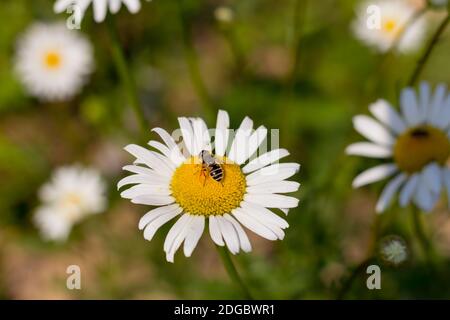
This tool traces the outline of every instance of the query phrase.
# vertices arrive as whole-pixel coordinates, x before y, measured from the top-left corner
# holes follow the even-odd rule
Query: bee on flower
[[[39,229],[44,239],[56,241],[65,241],[70,233],[72,227],[89,215],[101,213],[105,210],[107,202],[106,195],[106,186],[99,173],[94,169],[74,165],[70,166],[61,167],[54,172],[49,182],[43,185],[39,191],[39,197],[41,204],[34,213],[34,222]]]
[[[432,210],[444,190],[450,200],[450,170],[447,164],[450,154],[450,97],[445,84],[439,84],[433,93],[428,82],[422,82],[417,93],[413,88],[407,87],[400,92],[400,113],[386,101],[381,99],[371,105],[369,109],[374,118],[364,115],[359,115],[353,118],[354,128],[370,142],[357,142],[347,147],[346,154],[374,158],[387,159],[388,162],[369,169],[358,175],[353,182],[355,189],[393,176],[382,192],[376,206],[377,212],[383,212],[397,193],[399,193],[399,203],[402,208],[412,203],[422,210],[428,212]]]
[[[267,130],[263,125],[253,131],[253,121],[247,116],[242,122],[233,139],[230,138],[228,112],[219,111],[213,141],[205,123],[201,118],[178,118],[182,135],[182,150],[168,132],[158,127],[152,130],[159,135],[163,142],[149,141],[152,150],[132,144],[124,148],[136,158],[134,165],[127,165],[123,169],[132,173],[118,182],[118,188],[134,185],[121,193],[122,198],[130,199],[134,203],[155,207],[142,217],[139,223],[139,229],[144,230],[144,238],[150,241],[160,227],[173,219],[177,218],[166,237],[164,247],[167,261],[173,262],[175,253],[184,242],[183,251],[186,258],[191,255],[204,231],[206,221],[209,222],[209,232],[213,242],[219,246],[226,246],[233,255],[240,251],[249,252],[252,248],[244,227],[269,240],[283,239],[288,223],[272,210],[277,209],[287,214],[289,209],[297,207],[299,201],[294,197],[283,194],[298,191],[299,183],[287,180],[299,171],[299,163],[276,163],[290,153],[285,149],[277,149],[261,154],[249,161],[267,136]]]

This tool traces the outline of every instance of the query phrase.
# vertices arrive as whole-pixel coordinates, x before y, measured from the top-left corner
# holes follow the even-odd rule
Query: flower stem
[[[117,27],[116,23],[113,16],[109,15],[107,19],[107,28],[110,36],[112,53],[112,57],[114,61],[116,69],[120,77],[129,103],[133,109],[137,119],[140,127],[143,132],[147,129],[147,121],[144,114],[142,107],[140,104],[134,79],[131,73],[128,65],[118,36]]]
[[[418,79],[433,50],[438,42],[442,34],[450,21],[450,15],[447,11],[446,17],[442,21],[430,41],[426,49],[421,57],[418,61],[417,65],[412,74],[408,83],[409,86],[413,86]]]
[[[435,270],[434,257],[434,250],[431,243],[428,238],[425,232],[422,221],[422,216],[420,210],[414,206],[412,208],[412,214],[413,224],[414,230],[417,236],[425,256],[431,268]]]
[[[212,100],[208,93],[207,89],[201,75],[198,59],[197,53],[194,46],[190,32],[190,28],[189,24],[185,15],[185,10],[183,2],[185,0],[178,0],[176,1],[182,32],[182,40],[184,47],[184,53],[187,65],[188,65],[190,75],[192,83],[199,99],[202,105],[204,114],[210,120],[214,119],[216,111],[213,106]]]
[[[375,259],[377,243],[379,237],[381,226],[380,216],[376,215],[374,219],[371,231],[371,236],[370,240],[368,244],[367,253],[367,258],[365,259],[359,264],[355,267],[350,275],[344,283],[339,291],[337,295],[337,299],[339,300],[343,299],[350,289],[351,289],[354,282],[358,277],[359,275],[363,273],[370,264]]]
[[[238,273],[237,270],[232,261],[229,253],[226,247],[222,247],[216,245],[216,246],[225,268],[232,281],[240,288],[246,300],[247,299],[251,300],[253,299],[251,294],[249,290]]]

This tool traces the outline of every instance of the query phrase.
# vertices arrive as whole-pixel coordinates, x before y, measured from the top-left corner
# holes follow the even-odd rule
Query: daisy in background
[[[88,7],[92,2],[94,16],[94,20],[99,23],[104,21],[108,10],[110,13],[115,14],[120,10],[122,3],[126,6],[129,11],[134,14],[140,11],[141,5],[140,0],[57,0],[54,5],[54,9],[55,13],[61,13],[67,11],[69,8],[74,10],[73,12],[75,16],[75,23],[80,24],[83,18]]]
[[[79,222],[88,215],[100,213],[105,210],[107,202],[106,195],[106,186],[100,175],[96,170],[75,165],[60,168],[55,171],[50,181],[41,187],[39,191],[39,198],[41,202],[41,206],[36,210],[34,217],[34,221],[36,225],[40,230],[43,237],[48,240],[63,241],[67,239],[73,225]]]
[[[412,203],[427,213],[433,209],[443,190],[447,191],[450,200],[450,170],[447,164],[450,154],[450,98],[445,84],[439,84],[433,93],[428,83],[423,82],[417,92],[411,88],[402,89],[400,100],[401,112],[396,111],[386,100],[379,100],[373,104],[369,108],[375,119],[365,115],[354,116],[354,126],[356,130],[371,142],[361,142],[350,145],[345,152],[351,155],[357,155],[372,158],[389,159],[389,163],[378,165],[358,175],[352,185],[356,188],[388,178],[393,177],[383,190],[376,206],[378,212],[384,211],[388,206],[396,193],[399,192],[399,203],[402,208]]]
[[[248,162],[249,158],[254,155],[267,136],[267,130],[263,125],[253,131],[253,121],[247,116],[242,122],[233,139],[230,139],[229,124],[229,117],[226,111],[218,111],[216,130],[210,131],[214,136],[214,144],[205,123],[201,118],[178,118],[183,140],[183,151],[175,142],[171,135],[161,128],[152,129],[161,137],[163,143],[151,140],[149,144],[154,150],[131,144],[124,148],[136,158],[134,165],[128,165],[123,168],[133,174],[118,182],[118,188],[129,185],[135,185],[121,193],[122,198],[131,199],[132,203],[148,205],[156,207],[143,216],[139,223],[139,229],[144,230],[144,238],[150,241],[161,226],[173,219],[177,218],[166,237],[164,248],[167,261],[173,262],[175,253],[184,242],[183,250],[186,257],[191,255],[205,229],[205,221],[209,220],[209,232],[213,242],[219,246],[226,246],[233,255],[242,250],[246,252],[251,251],[251,245],[243,226],[264,238],[271,240],[283,239],[288,223],[272,210],[278,209],[287,214],[288,210],[298,206],[298,199],[282,194],[298,191],[299,183],[287,180],[299,171],[299,163],[277,163],[279,159],[286,157],[289,153],[284,149],[277,149],[260,155]]]
[[[30,95],[34,96],[45,101],[63,101],[69,99],[79,92],[81,88],[85,83],[93,68],[93,54],[90,42],[77,31],[68,30],[63,23],[50,24],[36,23],[29,28],[19,40],[16,52],[15,65],[16,73]]]
[[[415,16],[418,11],[417,7],[407,0],[375,0],[373,1],[366,1],[360,5],[357,11],[357,16],[352,25],[353,32],[357,38],[369,46],[384,54],[395,46],[396,50],[402,53],[408,53],[419,49],[423,42],[426,30],[426,21],[422,16],[411,23],[411,19]]]

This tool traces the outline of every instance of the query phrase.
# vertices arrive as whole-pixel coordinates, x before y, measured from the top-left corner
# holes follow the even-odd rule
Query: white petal
[[[174,210],[176,211],[171,211],[163,214],[154,219],[146,225],[145,229],[144,230],[144,239],[151,241],[153,237],[159,228],[172,219],[178,215],[179,215],[180,211],[178,210]]]
[[[215,216],[210,216],[209,219],[209,229],[210,235],[215,244],[220,245],[218,246],[223,246],[225,245],[223,241],[222,235],[219,227],[218,222]]]
[[[440,114],[438,118],[435,122],[435,124],[438,128],[445,129],[450,125],[450,95],[448,95],[444,103],[443,107],[440,112]]]
[[[174,255],[185,239],[187,235],[188,226],[190,225],[193,219],[193,216],[188,214],[184,214],[172,227],[169,232],[166,238],[164,245],[164,250],[166,253],[166,259],[169,263],[174,261]],[[184,219],[180,221],[183,217]],[[171,233],[172,229],[174,231]]]
[[[94,20],[97,22],[101,22],[105,19],[107,11],[107,0],[95,0],[93,2]]]
[[[247,157],[249,142],[249,138],[252,132],[253,125],[253,121],[249,118],[245,117],[237,131],[233,141],[228,155],[229,159],[236,163],[241,164],[243,158]]]
[[[115,14],[120,10],[121,4],[121,0],[109,0],[109,4],[110,10],[111,13]]]
[[[135,163],[141,163],[146,165],[153,169],[159,173],[165,176],[170,177],[174,169],[168,166],[169,161],[162,161],[161,157],[156,153],[137,145],[131,144],[125,147],[124,149],[131,154],[136,157]]]
[[[402,112],[404,115],[407,123],[412,126],[416,125],[424,120],[421,113],[420,114],[418,104],[415,92],[412,88],[406,88],[401,91],[400,103]]]
[[[188,227],[187,235],[184,244],[183,250],[184,254],[186,257],[190,257],[198,242],[200,238],[203,233],[205,223],[205,219],[204,216],[196,215],[191,223]]]
[[[236,231],[239,239],[240,246],[244,252],[250,252],[252,249],[250,242],[247,235],[241,226],[233,217],[226,213],[223,217],[231,223]]]
[[[131,199],[135,198],[139,196],[148,195],[160,195],[167,196],[172,194],[171,190],[169,189],[168,185],[152,185],[140,184],[135,186],[134,186],[124,191],[120,194],[121,197],[127,199]]]
[[[241,207],[247,212],[253,214],[253,216],[259,216],[282,229],[288,228],[289,224],[285,220],[274,213],[268,209],[259,205],[258,205],[244,201],[241,203]]]
[[[354,116],[353,121],[355,130],[368,139],[378,144],[389,146],[395,142],[394,138],[389,131],[378,122],[367,116],[364,115]]]
[[[276,181],[281,181],[287,179],[291,177],[299,171],[300,165],[295,163],[284,163],[280,164],[275,164],[261,169],[250,174],[246,177],[246,181],[248,186],[252,186],[264,183]]]
[[[440,193],[442,184],[441,181],[441,168],[435,163],[431,163],[424,168],[422,174],[424,182],[425,182],[432,192],[436,193]]]
[[[190,214],[185,213],[176,221],[170,229],[165,239],[164,246],[163,244],[163,249],[166,253],[170,249],[175,239],[182,230],[186,224],[189,220],[191,216]]]
[[[376,182],[386,178],[394,174],[397,170],[397,166],[394,164],[382,164],[384,165],[379,165],[371,168],[365,171],[360,174],[354,179],[352,184],[353,188],[358,188],[362,186]]]
[[[141,230],[148,224],[152,221],[160,216],[173,212],[181,213],[182,209],[178,204],[174,204],[170,205],[156,208],[148,212],[143,216],[141,218],[138,226],[139,230]]]
[[[141,204],[145,205],[158,206],[171,204],[175,202],[174,198],[170,196],[152,195],[142,195],[144,196],[139,196],[132,199],[131,202],[135,204]]]
[[[430,86],[428,82],[421,82],[419,90],[419,108],[421,112],[423,118],[426,119],[429,111],[429,109],[431,106],[431,93]]]
[[[219,156],[224,156],[228,145],[229,132],[228,127],[229,129],[229,116],[227,112],[222,110],[219,110],[217,117],[215,136],[215,144],[214,148],[215,150],[215,154]]]
[[[251,161],[245,166],[244,166],[242,170],[244,174],[249,173],[264,167],[277,161],[280,159],[289,155],[289,152],[285,149],[277,149],[266,153],[256,158]]]
[[[197,156],[200,152],[202,150],[197,150],[197,147],[195,139],[193,133],[193,131],[191,123],[188,118],[183,117],[179,117],[181,118],[178,118],[179,123],[181,132],[183,137],[183,141],[191,156],[192,155]]]
[[[379,199],[376,206],[376,211],[379,213],[383,212],[387,207],[389,205],[392,198],[400,187],[402,183],[406,180],[407,176],[405,174],[401,173],[389,182],[383,190]]]
[[[273,181],[275,182],[270,182],[259,184],[255,186],[251,186],[247,187],[246,192],[250,194],[256,193],[257,194],[281,193],[286,193],[295,192],[299,189],[300,185],[299,183],[292,181]]]
[[[414,202],[420,209],[428,212],[432,210],[434,206],[433,196],[431,191],[423,180],[423,175],[422,175],[415,193]]]
[[[346,153],[349,155],[355,155],[367,157],[372,158],[387,158],[392,156],[392,149],[389,147],[383,146],[368,142],[360,142],[349,145],[346,149]]]
[[[72,6],[73,0],[59,0],[55,2],[53,9],[55,13],[61,13],[67,9],[71,4]]]
[[[157,175],[150,175],[134,174],[136,175],[131,175],[124,178],[119,181],[117,185],[118,189],[126,185],[133,184],[144,184],[155,185],[164,184],[168,185],[169,184],[169,180],[168,178]]]
[[[217,216],[216,218],[223,238],[228,248],[232,254],[235,254],[239,252],[239,239],[236,231],[231,223],[223,217],[221,216]]]
[[[248,215],[243,211],[241,209],[237,208],[232,211],[232,215],[243,225],[250,230],[262,237],[273,241],[278,239],[277,235],[272,231],[262,224],[259,221]]]
[[[439,118],[441,109],[443,108],[445,100],[447,88],[445,84],[440,84],[436,88],[431,101],[431,106],[429,110],[428,116],[427,118],[429,123],[434,124]]]
[[[193,125],[194,135],[197,139],[197,144],[199,145],[199,149],[203,150],[212,151],[211,142],[211,138],[207,127],[205,122],[200,118],[198,118],[193,121]]]
[[[123,3],[127,6],[128,10],[132,13],[137,13],[140,9],[141,7],[140,0],[122,0]]]
[[[372,113],[379,121],[387,126],[394,132],[397,134],[399,134],[406,130],[406,125],[404,121],[397,112],[386,100],[381,99],[376,102],[370,105],[369,108]]]
[[[257,150],[266,138],[268,130],[264,126],[260,126],[255,132],[253,132],[248,141],[248,148],[242,155],[242,157],[239,157],[239,161],[238,164],[243,164],[248,159],[254,155]]]
[[[261,195],[257,194],[247,194],[243,197],[245,201],[257,204],[267,208],[294,208],[298,206],[299,200],[293,197],[283,195],[273,194],[265,194]]]
[[[401,207],[406,207],[411,201],[412,197],[413,197],[417,187],[419,181],[419,177],[418,174],[415,174],[411,176],[405,184],[400,193],[400,195],[399,202]]]

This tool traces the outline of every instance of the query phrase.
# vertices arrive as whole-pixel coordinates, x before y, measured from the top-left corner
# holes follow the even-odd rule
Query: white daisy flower
[[[90,42],[77,31],[69,31],[63,23],[52,24],[36,23],[30,27],[20,39],[17,48],[15,66],[18,76],[25,87],[30,94],[45,101],[60,101],[69,99],[79,92],[86,81],[93,68],[93,54]]]
[[[75,165],[60,168],[55,171],[50,181],[41,187],[39,193],[39,197],[42,203],[35,213],[34,222],[40,230],[43,237],[49,240],[64,241],[68,236],[73,225],[79,222],[86,216],[92,214],[100,213],[105,210],[106,204],[106,186],[99,173],[95,170]]]
[[[360,5],[357,11],[357,16],[352,25],[353,31],[356,37],[369,46],[374,48],[379,52],[384,53],[391,49],[394,44],[396,44],[396,50],[402,53],[407,53],[417,50],[421,45],[425,36],[426,26],[426,20],[422,18],[417,19],[414,23],[410,24],[411,18],[417,13],[417,8],[408,1],[404,0],[378,0],[374,1],[367,1]]]
[[[108,10],[108,8],[110,13],[115,14],[120,10],[122,3],[126,6],[129,11],[133,14],[139,12],[141,8],[140,0],[57,0],[54,5],[54,9],[55,13],[61,13],[65,11],[69,8],[74,9],[75,19],[75,23],[79,24],[83,18],[86,11],[90,4],[92,3],[93,7],[94,20],[99,23],[104,21]]]
[[[242,122],[233,139],[229,139],[229,117],[226,111],[219,111],[216,127],[210,134],[204,121],[199,118],[178,118],[183,140],[183,153],[168,132],[160,128],[153,129],[164,142],[149,141],[152,151],[137,145],[129,145],[124,149],[137,158],[133,165],[127,165],[122,169],[134,173],[118,182],[118,188],[133,184],[134,186],[122,192],[121,196],[134,203],[158,207],[143,216],[139,223],[139,229],[144,230],[144,238],[150,241],[160,227],[175,217],[179,217],[168,233],[164,245],[167,261],[173,262],[175,253],[184,241],[184,256],[189,257],[192,253],[204,230],[205,220],[209,220],[209,233],[214,243],[220,246],[227,246],[231,253],[236,254],[242,249],[245,253],[251,251],[251,245],[242,225],[264,238],[271,240],[284,239],[284,229],[289,226],[286,221],[270,210],[277,208],[287,214],[288,210],[298,206],[298,199],[282,194],[298,191],[299,183],[286,180],[299,171],[299,163],[275,163],[289,154],[286,149],[278,149],[259,155],[247,163],[250,157],[254,155],[267,136],[267,130],[263,125],[253,131],[253,121],[247,116]],[[202,165],[202,159],[211,164],[207,166]],[[212,134],[215,138],[212,144]]]
[[[413,202],[421,209],[427,212],[433,209],[440,196],[442,190],[446,189],[450,199],[450,172],[447,163],[450,153],[450,97],[447,93],[446,85],[439,84],[433,94],[428,83],[423,82],[417,95],[413,88],[406,88],[402,90],[400,100],[401,113],[397,112],[386,100],[379,100],[373,104],[369,108],[375,119],[365,115],[357,115],[353,120],[355,129],[371,142],[361,142],[350,145],[345,152],[351,155],[357,155],[372,158],[379,158],[390,159],[391,162],[374,167],[358,175],[352,183],[355,188],[370,184],[395,175],[383,190],[376,207],[377,212],[385,211],[395,194],[400,191],[399,203],[402,208]]]

